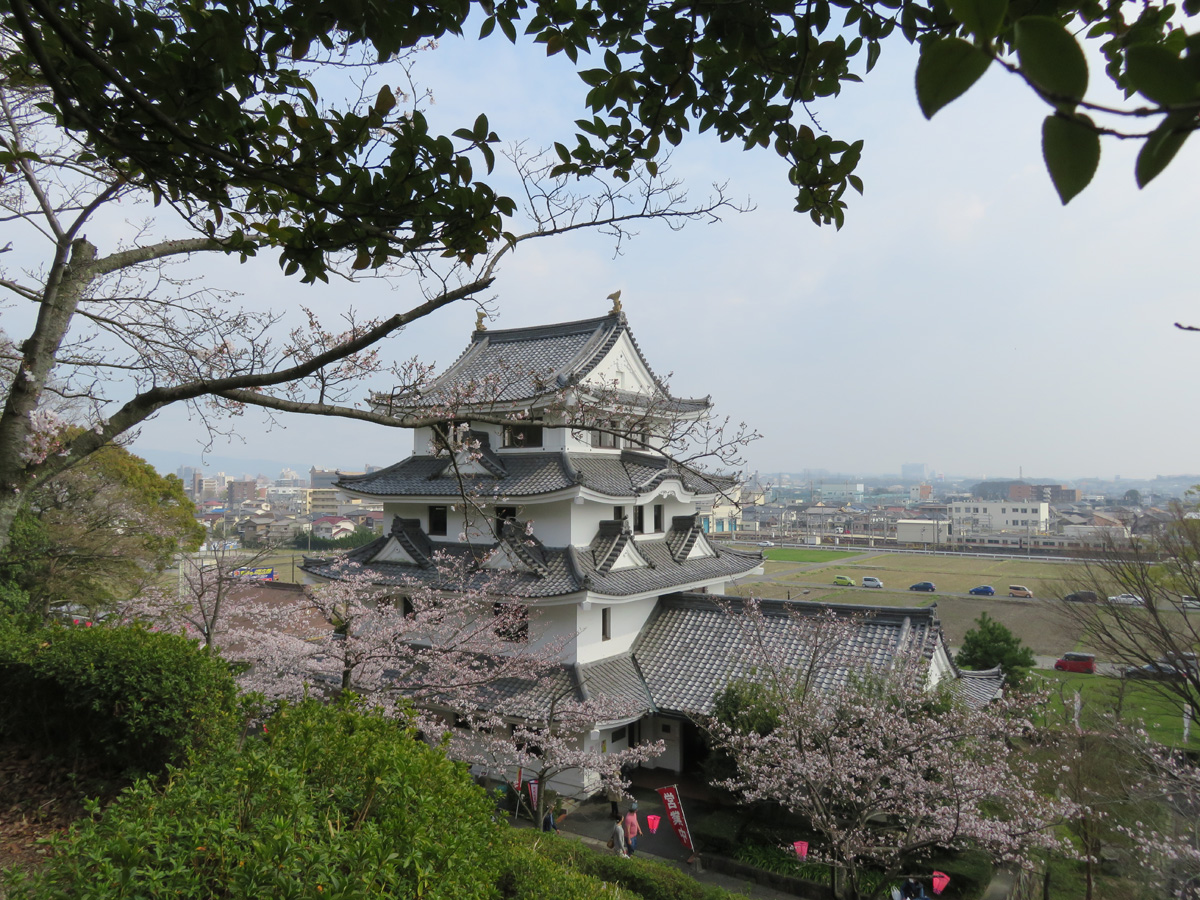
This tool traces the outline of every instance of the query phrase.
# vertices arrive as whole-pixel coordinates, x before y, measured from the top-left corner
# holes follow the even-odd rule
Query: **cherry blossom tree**
[[[579,699],[576,688],[559,666],[549,666],[536,677],[522,680],[507,679],[489,686],[479,697],[484,703],[458,717],[457,728],[447,729],[452,756],[470,762],[504,781],[524,803],[529,799],[521,793],[522,785],[533,779],[539,784],[536,803],[528,802],[533,821],[541,824],[548,811],[547,790],[552,788],[560,792],[592,793],[597,784],[623,792],[630,786],[621,775],[624,768],[639,764],[664,753],[665,743],[645,741],[618,751],[604,752],[587,736],[601,723],[635,718],[642,712],[612,697],[596,696]],[[576,782],[563,777],[577,772]]]
[[[675,226],[736,208],[717,186],[707,200],[691,203],[677,181],[640,170],[621,183],[598,177],[568,183],[519,148],[508,155],[527,199],[523,206],[470,179],[472,154],[496,161],[485,119],[480,134],[435,139],[437,155],[450,157],[423,172],[457,207],[407,208],[393,194],[381,209],[358,209],[359,222],[294,256],[306,226],[327,225],[327,212],[300,203],[251,211],[255,192],[249,185],[225,195],[234,208],[208,218],[184,197],[173,196],[150,212],[165,196],[115,163],[97,159],[92,147],[45,111],[47,95],[34,79],[0,85],[0,155],[8,166],[0,187],[0,204],[12,237],[0,274],[0,291],[33,313],[26,336],[0,337],[0,551],[7,543],[11,522],[31,491],[172,404],[185,404],[204,421],[213,437],[226,433],[219,414],[236,414],[250,405],[278,414],[302,413],[348,417],[400,428],[431,422],[425,415],[363,407],[354,401],[364,378],[388,370],[380,346],[409,324],[457,302],[477,302],[484,311],[503,256],[517,244],[587,228],[601,228],[624,240],[635,222],[659,220]],[[174,264],[199,255],[247,258],[266,247],[280,248],[288,275],[303,269],[309,281],[338,275],[353,283],[375,270],[410,285],[407,309],[385,318],[362,317],[349,305],[321,313],[301,308],[304,324],[289,329],[286,310],[239,304],[233,292],[180,277]],[[347,107],[362,115],[339,151],[356,158],[354,182],[380,187],[368,158],[390,124],[405,131],[419,115],[424,94],[383,94],[347,99]],[[399,363],[390,370],[395,381],[415,390],[427,368]],[[145,209],[147,218],[140,226],[112,229],[108,223]],[[76,415],[67,421],[55,415],[54,401],[68,398]],[[347,119],[313,114],[313,122]],[[362,227],[374,234],[365,247]],[[486,223],[476,219],[480,199]]]
[[[830,645],[835,625],[822,636],[823,656],[800,668],[782,664],[763,642],[752,644],[756,679],[767,688],[764,698],[774,717],[773,727],[743,730],[718,721],[711,724],[717,745],[733,757],[738,771],[724,784],[746,801],[771,801],[805,818],[819,838],[810,848],[810,857],[833,866],[835,894],[841,898],[875,897],[895,877],[918,873],[921,862],[936,850],[982,847],[1002,859],[1021,859],[1030,847],[1058,844],[1049,830],[1070,806],[1032,790],[1037,768],[1011,744],[1028,729],[1028,702],[1009,698],[981,710],[966,709],[944,690],[928,689],[928,664],[919,653],[901,653],[888,669],[872,669],[865,664],[852,674],[854,650],[845,643]],[[752,603],[747,608],[750,635],[766,628]],[[873,890],[863,876],[868,868],[884,875]]]
[[[206,551],[179,559],[176,584],[172,587],[150,586],[119,607],[119,620],[147,621],[197,640],[206,651],[217,652],[228,633],[243,628],[257,603],[255,599],[261,591],[259,583],[243,574],[269,555],[274,549],[266,545],[251,552],[231,549],[225,541]]]
[[[506,571],[481,568],[487,556],[453,557],[443,553],[436,558],[436,577],[381,585],[363,568],[345,560],[334,567],[336,579],[295,592],[209,578],[210,595],[199,602],[179,603],[161,595],[148,598],[130,612],[161,627],[180,628],[209,642],[240,669],[241,688],[275,701],[351,691],[393,714],[411,716],[430,741],[447,740],[452,754],[513,782],[519,769],[545,784],[573,770],[622,788],[620,769],[662,753],[662,745],[646,744],[609,754],[587,749],[586,738],[598,723],[638,714],[620,703],[597,696],[579,697],[561,660],[569,635],[544,636],[537,632],[538,611],[513,598]],[[220,604],[214,594],[225,584]],[[545,814],[541,799],[536,814]]]
[[[1077,847],[1075,855],[1083,871],[1086,900],[1092,900],[1104,857],[1126,861],[1117,874],[1153,896],[1195,896],[1200,877],[1200,771],[1186,753],[1154,743],[1145,730],[1125,724],[1119,707],[1062,687],[1046,696],[1047,711],[1059,727],[1043,733],[1034,751],[1054,761],[1042,774],[1041,789],[1056,791],[1073,805],[1066,823]]]

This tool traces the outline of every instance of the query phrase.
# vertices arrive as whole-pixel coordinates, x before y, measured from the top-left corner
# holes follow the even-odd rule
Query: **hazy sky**
[[[924,462],[947,474],[1128,477],[1200,471],[1193,397],[1200,336],[1179,332],[1174,321],[1200,323],[1191,256],[1200,187],[1196,141],[1147,190],[1137,191],[1132,174],[1136,147],[1106,141],[1098,178],[1070,207],[1062,208],[1041,162],[1040,127],[1046,109],[996,67],[971,91],[927,123],[919,113],[912,87],[916,54],[895,40],[865,84],[847,86],[840,98],[815,106],[820,122],[837,137],[867,141],[860,169],[867,194],[854,198],[840,233],[792,212],[785,165],[770,151],[746,153],[709,135],[689,138],[672,163],[698,199],[717,180],[757,210],[677,232],[649,223],[619,258],[598,235],[579,235],[522,246],[504,265],[493,289],[498,329],[591,317],[608,312],[607,295],[618,287],[632,328],[651,365],[683,396],[712,395],[719,412],[747,422],[765,435],[747,454],[751,472],[824,468],[849,472],[897,472],[903,462]],[[440,130],[469,125],[482,110],[503,139],[544,143],[569,137],[584,91],[561,56],[548,61],[528,46],[448,40],[420,60],[417,74],[436,94],[429,116]],[[395,462],[412,450],[409,433],[335,420],[290,419],[285,430],[266,431],[253,411],[236,423],[243,443],[214,446],[213,453],[349,468]],[[385,315],[418,301],[414,285],[370,283],[308,288],[280,276],[273,258],[243,266],[206,264],[212,283],[241,290],[247,304],[286,308],[301,302],[331,313],[347,303],[370,315]],[[474,306],[461,306],[414,325],[384,351],[396,359],[418,355],[444,368],[462,351],[474,326]],[[197,450],[201,428],[176,411],[145,426],[134,451]]]

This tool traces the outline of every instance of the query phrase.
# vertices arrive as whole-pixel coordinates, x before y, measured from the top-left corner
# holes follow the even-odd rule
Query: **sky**
[[[1191,413],[1200,337],[1177,330],[1175,321],[1200,323],[1192,261],[1200,163],[1195,140],[1154,183],[1139,192],[1132,177],[1136,146],[1106,140],[1096,181],[1067,207],[1061,206],[1041,161],[1040,128],[1047,110],[995,66],[975,87],[928,122],[920,115],[913,89],[916,53],[897,39],[865,81],[814,107],[820,123],[838,138],[866,140],[860,169],[866,195],[854,196],[840,232],[794,212],[784,163],[770,151],[744,152],[709,135],[690,136],[672,159],[673,170],[699,199],[714,181],[756,209],[675,232],[652,222],[615,258],[610,239],[584,233],[523,245],[503,264],[489,296],[497,313],[493,330],[602,316],[616,288],[643,354],[679,396],[712,395],[718,414],[745,422],[764,436],[745,452],[747,472],[826,470],[861,475],[898,472],[903,463],[923,462],[946,476],[1074,478],[1146,477],[1199,471],[1200,418]],[[485,112],[500,138],[542,145],[571,137],[585,91],[562,56],[548,60],[528,44],[448,39],[418,61],[417,77],[433,91],[432,123],[447,132]],[[396,462],[412,451],[410,433],[347,421],[290,417],[272,428],[252,410],[236,422],[237,437],[208,451],[214,457],[357,469]],[[331,316],[348,305],[367,315],[388,315],[418,302],[416,285],[400,280],[303,287],[266,256],[249,264],[205,260],[202,273],[210,284],[239,290],[245,304],[294,312],[301,302]],[[411,326],[383,352],[396,360],[417,356],[444,369],[466,346],[474,326],[475,306],[463,304]],[[161,466],[200,462],[205,430],[180,410],[168,410],[143,427],[132,448]]]

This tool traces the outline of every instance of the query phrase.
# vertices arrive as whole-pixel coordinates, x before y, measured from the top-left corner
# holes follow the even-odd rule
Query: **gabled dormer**
[[[549,571],[546,547],[532,533],[526,523],[513,519],[503,521],[499,542],[485,564],[485,568],[512,571],[516,573],[545,578]]]
[[[432,474],[429,478],[436,478],[460,476],[481,476],[499,478],[507,477],[508,472],[502,461],[491,448],[490,435],[483,431],[471,430],[466,437],[466,446],[456,452],[453,458],[448,460],[440,470]]]
[[[597,533],[589,548],[596,571],[600,574],[606,575],[612,572],[629,569],[650,567],[652,565],[638,549],[628,523],[627,519],[601,521]]]
[[[348,553],[347,558],[356,563],[363,565],[379,563],[389,563],[414,566],[427,569],[433,567],[433,544],[423,530],[419,519],[406,519],[396,515],[393,519],[391,531],[386,535]]]
[[[667,544],[674,562],[681,563],[686,560],[714,557],[716,553],[700,527],[698,514],[672,517],[671,529],[666,536]]]

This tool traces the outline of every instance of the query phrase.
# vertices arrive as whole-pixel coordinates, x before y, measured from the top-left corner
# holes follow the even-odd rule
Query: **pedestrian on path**
[[[614,850],[615,854],[625,858],[628,854],[626,848],[625,834],[622,817],[618,813],[613,816],[613,825],[610,837],[608,843],[608,847]]]
[[[609,787],[606,792],[606,797],[610,803],[610,811],[612,816],[619,816],[619,811],[618,804],[622,796],[621,792],[615,787]]]
[[[627,855],[632,856],[635,852],[639,836],[642,830],[639,823],[637,811],[638,807],[638,802],[634,800],[631,805],[622,822],[624,835],[626,839]]]

